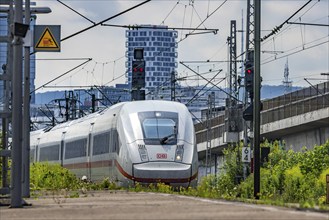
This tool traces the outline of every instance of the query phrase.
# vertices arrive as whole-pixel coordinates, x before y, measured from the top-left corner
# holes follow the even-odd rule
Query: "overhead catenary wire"
[[[185,19],[186,11],[186,6],[185,4],[183,16],[182,29],[184,26]],[[183,31],[181,31],[181,39],[183,35]]]
[[[275,58],[269,61],[265,61],[264,63],[264,60],[261,64],[263,65],[274,61],[280,59],[284,58],[297,53],[308,50],[308,49],[312,49],[313,48],[324,44],[329,43],[329,40],[327,40],[322,42],[321,42],[317,44],[307,47],[304,46],[302,49],[298,50],[282,56],[278,57]]]
[[[178,81],[186,80],[187,78],[196,77],[193,75],[187,75],[189,76],[185,76],[176,78],[177,82]],[[216,69],[218,70],[214,70],[202,73],[198,73],[201,75],[204,75],[219,71],[222,71],[222,69]]]
[[[176,5],[175,3],[175,8],[178,4],[179,2],[178,0]],[[113,76],[112,83],[114,80],[114,73]],[[121,77],[120,78],[124,76],[125,75],[121,75]],[[273,61],[276,60],[275,58]],[[279,57],[278,59],[280,59]],[[289,56],[289,55],[288,54],[288,56]]]
[[[31,59],[29,60],[44,61],[71,61],[84,60],[88,60],[92,58],[33,58],[35,59]]]
[[[104,24],[104,22],[106,22],[118,16],[144,4],[152,0],[148,0],[141,3],[120,13],[102,21],[97,23],[95,23],[89,19],[85,17],[73,9],[73,11],[84,17],[86,19],[93,23],[93,25],[86,28],[77,32],[62,39],[60,40],[62,41],[66,40],[81,33],[99,25],[108,26],[119,26],[117,25],[112,25]],[[110,81],[104,84],[105,85],[109,84],[109,83],[114,81],[124,76],[129,71],[126,71],[126,72],[118,77],[114,78]],[[183,28],[182,29],[195,31],[199,28]],[[212,32],[217,33],[218,29],[202,29],[205,30],[210,30]],[[70,7],[64,4],[62,4],[69,8],[71,8]],[[201,22],[200,26],[205,20]],[[176,5],[179,4],[179,0]],[[128,27],[130,26],[126,26],[124,27]],[[63,2],[58,1],[61,3]],[[172,11],[174,9],[173,7]],[[216,8],[215,12],[217,10]],[[213,11],[212,15],[214,13]],[[175,29],[180,29],[178,28],[177,28]],[[185,38],[186,39],[187,35]]]
[[[161,23],[162,24],[164,24],[165,21],[174,10],[177,6],[179,4],[180,0],[177,1],[177,2],[167,15]]]
[[[329,24],[318,24],[312,23],[298,22],[287,22],[287,24],[291,24],[302,25],[317,26],[325,27],[329,27]]]
[[[80,13],[71,7],[59,0],[56,1],[58,2],[71,10],[77,14],[84,18],[90,22],[94,24],[96,24],[96,23]]]
[[[207,83],[203,86],[201,90],[200,90],[186,103],[184,104],[186,105],[190,104],[199,94],[214,78],[223,70],[219,70],[221,71],[217,71],[219,72],[213,76],[211,80],[207,81]]]
[[[216,33],[217,33],[219,29],[215,29],[199,28],[192,28],[176,27],[172,27],[158,26],[154,26],[136,25],[124,25],[106,24],[101,24],[101,26],[115,27],[122,28],[133,29],[131,30],[137,29],[135,30],[142,29],[156,29],[163,30],[161,29],[168,30],[191,30],[198,31],[196,30],[206,31],[210,31]]]
[[[261,37],[261,41],[263,41],[270,37],[271,36],[277,33],[283,26],[285,24],[298,13],[303,9],[311,2],[313,1],[311,0],[310,0],[306,3],[292,15],[281,24],[280,25],[275,27],[272,31],[272,32],[262,38]]]
[[[280,29],[280,31],[276,33],[272,36],[272,40],[267,39],[267,40],[262,41],[262,47],[265,47],[268,43],[272,43],[275,42],[275,39],[281,37],[282,37],[286,34],[287,34],[288,31],[293,31],[293,29],[297,29],[299,27],[291,25],[287,23],[287,25],[282,27],[282,29]],[[298,20],[307,13],[310,9],[307,10],[307,11],[302,14],[297,18],[293,21],[297,21]],[[316,4],[315,2],[315,4],[311,6],[311,8]],[[270,30],[271,32],[274,30]]]
[[[265,36],[261,39],[262,41],[262,46],[265,46],[263,45],[267,43],[270,41],[264,41],[268,38],[273,35],[277,35],[275,34],[282,35],[287,29],[288,28],[281,30],[282,27],[283,29],[284,24],[289,23],[287,22],[303,9],[311,2],[313,1],[311,0],[310,0],[306,3],[300,8],[295,12],[287,19],[280,25],[275,27],[270,34],[269,34]],[[320,1],[317,1],[305,12],[301,15],[302,17],[306,13],[318,3]],[[238,58],[246,53],[246,50],[236,57]],[[281,32],[278,34],[279,30]]]
[[[188,105],[193,102],[196,98],[197,97],[198,97],[200,92],[204,90],[203,89],[222,71],[223,70],[220,70],[212,79],[207,82],[208,83],[204,85],[201,90],[200,90],[186,103],[184,104]],[[220,83],[225,79],[227,78],[224,78],[216,84],[211,87],[211,88],[206,91],[208,91],[219,84]],[[202,94],[203,96],[206,92]]]
[[[201,17],[194,6],[194,3],[192,6],[192,9],[196,14],[200,21],[200,23],[201,21],[203,26],[206,30],[207,29],[202,19],[201,18]],[[209,16],[208,14],[207,16]]]
[[[282,51],[273,51],[274,55],[263,59],[261,65],[262,65],[273,62],[280,59],[302,52],[328,43],[328,49],[329,47],[328,41],[329,43],[329,33],[328,31],[328,35],[325,36],[309,42],[305,41],[305,37],[302,44],[298,46],[288,50]],[[295,23],[291,22],[287,22],[289,28],[283,29],[278,34],[273,36],[273,42],[278,36],[282,36],[288,30],[292,30],[291,26],[293,26],[289,23]],[[303,16],[315,6],[319,1],[317,1],[308,8],[301,16]],[[263,45],[267,43],[272,43],[269,41],[263,41],[262,44]],[[314,26],[319,26],[319,27],[323,26],[327,27],[327,25],[311,25]],[[242,56],[245,52],[243,52],[238,56]],[[314,20],[312,21],[314,22],[320,20],[318,19]],[[301,24],[295,22],[297,24],[302,25],[303,25],[303,23],[299,23]],[[297,25],[296,27],[292,27],[294,28],[298,28]],[[296,19],[296,20],[300,19],[300,17]],[[325,38],[328,39],[328,40],[324,40]],[[305,29],[305,33],[306,35],[306,31]],[[327,15],[326,18],[328,17],[329,18]],[[308,24],[307,22],[306,25]],[[264,52],[266,51],[261,51]],[[297,77],[300,78],[302,77]]]
[[[110,81],[109,81],[103,85],[107,85],[112,82],[126,75],[129,71],[130,70],[126,70],[123,74]],[[162,53],[165,48],[161,48],[163,49],[159,51],[158,52],[155,56],[156,57]],[[152,27],[146,26],[142,26],[139,28],[154,28]],[[165,27],[153,27],[155,28],[164,29]],[[214,30],[213,31],[217,33],[218,29],[213,29]],[[182,41],[177,42],[177,44],[178,44],[184,40],[180,40]],[[105,26],[109,26],[111,25],[103,24]],[[193,28],[194,32],[196,29],[197,28]],[[186,36],[184,39],[185,39],[188,37]],[[213,30],[211,29],[209,29],[207,30]],[[175,28],[178,29],[180,28]],[[198,30],[200,30],[199,28]]]
[[[153,27],[148,26],[138,25],[139,26],[121,25],[103,24],[101,25],[104,26],[108,26],[119,27],[130,28],[135,29],[133,28],[139,29],[137,28],[154,29],[165,29],[182,30],[210,30],[212,32],[217,33],[218,29],[203,29],[197,28],[199,29],[193,28],[177,28],[161,27],[157,27],[151,26]],[[107,85],[124,76],[130,71],[128,70],[126,70],[123,74],[115,78],[114,78],[103,85]],[[158,52],[156,56],[160,55],[163,51],[162,50]],[[180,40],[177,44],[181,42]]]
[[[242,101],[235,97],[230,94],[223,89],[219,87],[212,82],[210,81],[211,84],[216,86],[216,88],[217,88],[223,92],[227,95],[239,102],[242,103],[243,103]],[[195,71],[188,66],[183,63],[180,62],[180,63],[193,72],[198,75],[202,78],[207,81],[206,78],[201,75],[200,75]]]
[[[94,61],[94,64],[91,71],[85,70],[87,73],[88,74],[90,73],[93,79],[99,84],[99,83],[96,77],[95,76],[94,72],[96,71],[96,68],[98,64],[101,65],[102,75],[102,84],[104,85],[109,83],[103,83],[103,79],[104,75],[103,77],[105,70],[105,65],[112,63],[113,63],[113,67],[112,72],[113,76],[112,81],[116,80],[115,79],[115,65],[117,61],[123,58],[124,57],[120,57],[120,58],[113,60],[114,61],[100,62]],[[86,69],[84,68],[80,69],[82,70]],[[88,78],[86,82],[87,84],[88,82]]]
[[[51,83],[65,75],[82,66],[86,64],[92,60],[93,59],[90,59],[80,64],[69,70],[57,77],[56,77],[53,79],[44,84],[30,92],[30,94],[31,94],[38,90]]]
[[[228,0],[224,0],[224,2],[223,2],[209,15],[198,25],[196,25],[198,26],[194,28],[197,29],[202,25],[203,25],[205,21],[220,9],[227,1]],[[181,39],[178,43],[182,42],[184,40],[194,32],[195,31],[192,31],[188,33],[185,37],[186,38]]]
[[[108,100],[106,101],[109,101],[112,106],[113,104],[113,103],[106,95],[105,93],[104,95],[104,93],[101,88],[100,88],[96,85],[93,86]]]
[[[66,37],[60,40],[63,41],[64,41],[77,35],[86,31],[95,27],[104,23],[117,17],[130,11],[147,3],[151,1],[152,0],[146,0],[136,5],[121,12],[115,15],[101,21],[79,31]]]
[[[303,79],[310,85],[312,85],[310,86],[314,89],[320,94],[324,97],[329,101],[329,98],[317,88],[305,78]]]

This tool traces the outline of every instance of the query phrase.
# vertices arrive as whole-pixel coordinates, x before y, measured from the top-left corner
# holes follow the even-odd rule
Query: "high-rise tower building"
[[[134,51],[136,48],[144,50],[143,59],[145,62],[145,99],[165,99],[170,100],[171,96],[171,89],[172,74],[175,74],[177,66],[177,31],[169,30],[167,26],[162,26],[144,25],[126,31],[126,58],[127,56],[126,66],[128,70],[127,73],[128,84],[131,85],[132,79],[132,61],[134,61]]]

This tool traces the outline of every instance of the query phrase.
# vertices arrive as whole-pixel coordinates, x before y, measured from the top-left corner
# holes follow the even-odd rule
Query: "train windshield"
[[[178,118],[178,114],[170,112],[143,112],[139,113],[139,117],[143,131],[144,139],[145,144],[177,144]]]

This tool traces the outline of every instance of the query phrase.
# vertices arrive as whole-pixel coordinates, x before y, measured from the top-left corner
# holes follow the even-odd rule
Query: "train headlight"
[[[144,162],[149,160],[147,150],[145,147],[145,145],[138,145],[138,148],[141,160],[142,161]]]
[[[175,159],[176,162],[182,162],[183,158],[184,150],[184,145],[177,145]]]

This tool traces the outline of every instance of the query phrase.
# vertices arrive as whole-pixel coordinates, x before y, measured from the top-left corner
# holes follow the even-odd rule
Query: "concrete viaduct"
[[[329,140],[329,80],[327,82],[306,88],[274,98],[266,100],[262,100],[263,106],[261,113],[261,137],[270,140],[280,140],[285,142],[286,147],[298,151],[304,146],[310,149],[315,145],[320,145]],[[228,126],[227,109],[219,112],[217,116],[209,120],[207,125],[207,120],[195,125],[197,145],[200,161],[205,158],[207,146],[211,146],[211,153],[221,156],[223,148],[227,147],[231,143],[235,143],[243,139],[244,136],[242,126],[242,107],[236,111],[235,116],[238,122],[235,131],[229,131]]]

